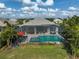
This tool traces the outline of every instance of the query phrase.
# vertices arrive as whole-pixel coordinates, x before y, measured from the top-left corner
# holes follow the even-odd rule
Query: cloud
[[[39,8],[37,4],[33,4],[35,5],[28,7],[30,6],[25,6],[20,9],[23,11],[25,10],[26,11],[32,12],[30,11],[35,11],[39,10]]]
[[[76,15],[79,15],[78,9],[79,10],[77,7],[70,6],[68,9],[64,10],[59,9],[57,8],[53,8],[55,9],[48,7],[50,8],[44,8],[39,6],[39,5],[43,6],[47,6],[45,7],[52,5],[53,5],[54,1],[53,3],[54,0],[48,0],[45,2],[41,1],[43,0],[38,0],[35,2],[30,1],[32,0],[23,0],[23,3],[26,4],[34,4],[30,6],[25,5],[21,8],[19,10],[12,8],[6,7],[4,3],[0,3],[0,8],[4,8],[2,9],[0,9],[0,14],[1,12],[0,17],[2,16],[3,17],[12,17],[19,18],[23,17],[21,18],[30,17],[64,17]]]
[[[50,6],[54,4],[54,0],[48,0],[45,2],[44,2],[41,0],[37,0],[37,4],[39,5]]]
[[[36,0],[36,2],[34,2],[30,0],[22,0],[22,3],[25,4],[35,4],[39,5],[48,6],[49,4],[49,6],[54,4],[54,0],[46,0],[46,2],[44,2],[41,0]]]
[[[35,11],[39,10],[38,4],[34,4],[36,5],[29,7]]]
[[[37,4],[40,5],[44,5],[45,6],[49,5],[49,6],[54,4],[54,0],[48,0],[45,2],[44,2],[41,0],[37,0]]]
[[[47,9],[43,8],[39,8],[38,12],[39,11],[47,12]]]
[[[53,5],[54,4],[54,0],[47,0],[45,3],[45,5]]]
[[[36,0],[36,2],[34,2],[30,0],[22,0],[22,1],[24,5],[25,6],[21,8],[21,10],[24,14],[28,14],[26,13],[30,14],[40,15],[38,13],[39,11],[42,16],[44,14],[46,13],[46,15],[49,11],[50,14],[49,15],[53,14],[52,15],[54,14],[50,13],[51,12],[57,12],[59,10],[57,9],[51,9],[53,8],[49,9],[41,8],[42,6],[49,6],[53,5],[54,1],[55,0],[46,0],[46,2],[44,2],[41,0]],[[30,6],[26,5],[28,4],[32,6]],[[41,7],[39,7],[40,5]],[[33,16],[34,15],[32,15],[32,16]],[[43,14],[42,14],[42,13],[43,13]]]
[[[26,6],[22,8],[21,7],[21,12],[24,14],[20,14],[21,17],[51,17],[57,15],[53,12],[56,12],[60,9],[55,9],[49,8],[47,9],[43,8],[39,8],[37,4],[35,4],[35,5],[30,7]],[[26,15],[27,16],[25,16],[25,15]],[[28,16],[28,15],[29,15],[30,16]]]
[[[67,16],[72,17],[74,15],[79,15],[79,12],[78,11],[74,11],[64,10],[65,11],[61,11],[61,16],[64,16],[62,17]]]
[[[21,10],[26,10],[30,8],[28,7],[25,7],[21,8]]]
[[[79,10],[78,8],[73,7],[69,7],[69,10]]]
[[[56,12],[60,10],[58,9],[56,9],[48,8],[48,12]]]
[[[39,8],[37,4],[35,4],[35,5],[30,7],[26,6],[20,9],[24,12],[22,13],[26,13],[30,12],[28,13],[33,12],[40,12],[41,13],[48,12],[52,13],[53,12],[58,12],[60,10],[56,8],[56,9],[51,8],[45,9],[47,8]]]
[[[13,8],[7,8],[5,9],[8,13],[9,10],[9,12],[13,12],[17,10]]]
[[[32,3],[31,0],[22,0],[22,2],[28,4]]]
[[[5,4],[4,3],[0,3],[0,8],[6,8]]]
[[[63,11],[61,11],[61,15],[64,16],[69,16],[70,12],[65,10]]]
[[[30,12],[35,11],[39,11],[39,8],[37,4],[34,5],[30,7],[26,6],[20,9],[23,11],[27,11]]]
[[[34,10],[29,7],[24,7],[19,10],[23,13],[25,13],[23,14],[34,12],[32,11]]]
[[[16,15],[17,11],[16,9],[12,8],[11,8],[5,7],[7,8],[0,9],[0,17],[6,18],[15,17],[17,17],[12,15]],[[19,15],[19,14],[18,13],[18,15]]]
[[[42,0],[36,0],[37,3],[42,2]]]

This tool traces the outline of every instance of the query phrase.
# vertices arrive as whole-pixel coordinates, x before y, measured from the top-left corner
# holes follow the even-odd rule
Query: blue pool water
[[[50,35],[46,36],[40,36],[33,38],[31,38],[30,42],[62,42],[63,38],[60,37],[55,35],[49,36]]]

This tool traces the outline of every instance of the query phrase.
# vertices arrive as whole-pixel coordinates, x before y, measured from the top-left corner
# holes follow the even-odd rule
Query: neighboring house
[[[6,23],[5,25],[3,20],[0,20],[0,31],[4,30],[3,29],[6,25]]]
[[[15,19],[11,19],[7,21],[12,25],[16,25],[16,21],[18,20]]]
[[[61,23],[63,23],[63,20],[59,19],[54,19],[54,21],[53,22],[59,25],[59,33],[61,33],[62,29],[60,26]]]
[[[11,19],[9,20],[0,18],[0,30],[1,32],[6,25],[6,23],[3,23],[6,21],[12,25],[15,25],[16,23],[16,19]]]
[[[60,23],[64,22],[60,19],[54,19],[54,22],[59,24]]]

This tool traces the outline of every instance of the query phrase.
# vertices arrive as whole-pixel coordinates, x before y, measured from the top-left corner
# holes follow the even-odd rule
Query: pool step
[[[33,38],[38,37],[38,35],[28,35],[27,39],[25,40],[28,42],[30,42],[30,39]]]

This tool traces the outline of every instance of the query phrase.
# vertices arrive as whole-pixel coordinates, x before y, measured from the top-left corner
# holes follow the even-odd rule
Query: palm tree
[[[7,43],[8,48],[10,45],[11,47],[12,42],[11,42],[14,38],[14,36],[17,37],[17,32],[15,30],[15,26],[11,25],[6,21],[4,23],[8,24],[7,25],[1,33],[0,35],[2,40],[6,41]]]

